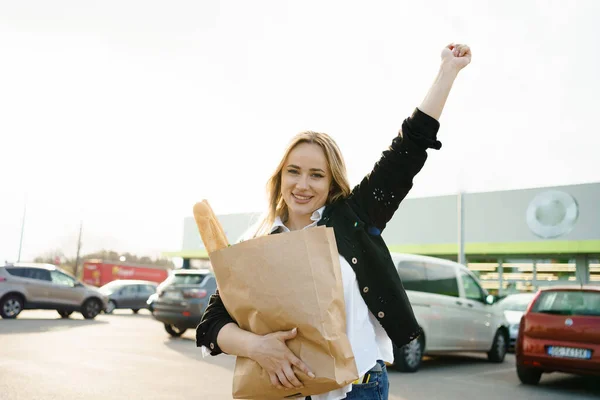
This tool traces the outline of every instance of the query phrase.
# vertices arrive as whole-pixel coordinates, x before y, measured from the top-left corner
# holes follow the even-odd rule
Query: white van
[[[421,336],[402,348],[394,348],[395,365],[399,370],[407,372],[416,372],[420,366],[423,355],[456,351],[467,352],[486,352],[490,361],[499,363],[503,362],[508,348],[509,338],[508,324],[503,313],[491,306],[495,298],[488,294],[468,268],[456,262],[419,255],[392,253],[393,259],[418,321],[424,332]]]

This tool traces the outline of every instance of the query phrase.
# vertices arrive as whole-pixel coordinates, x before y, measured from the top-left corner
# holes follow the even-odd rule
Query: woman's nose
[[[309,187],[308,182],[308,177],[306,176],[300,176],[296,184],[297,187],[300,188],[304,189]]]

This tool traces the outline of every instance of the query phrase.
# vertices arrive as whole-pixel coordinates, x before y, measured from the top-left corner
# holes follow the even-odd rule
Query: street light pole
[[[80,224],[77,249],[76,257],[74,269],[74,275],[77,279],[78,275],[78,268],[80,257],[81,242],[82,234],[82,226],[83,222],[81,219]]]
[[[21,229],[20,236],[19,248],[18,253],[17,262],[20,262],[21,256],[22,247],[24,231],[26,215],[27,203],[27,197],[25,197],[24,203],[24,207],[23,212]]]
[[[459,247],[458,262],[463,265],[466,265],[466,260],[464,246],[464,194],[461,190],[458,195],[458,208],[457,212],[458,212],[458,242]]]

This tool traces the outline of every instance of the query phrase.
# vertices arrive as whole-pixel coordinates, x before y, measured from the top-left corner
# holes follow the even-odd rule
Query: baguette
[[[222,227],[207,200],[202,200],[202,202],[196,203],[193,208],[194,217],[202,240],[206,249],[209,254],[215,251],[228,247],[229,245],[227,238]]]

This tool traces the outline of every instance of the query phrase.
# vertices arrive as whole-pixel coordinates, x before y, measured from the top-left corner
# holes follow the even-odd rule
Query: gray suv
[[[187,329],[193,329],[198,325],[211,296],[216,290],[216,281],[214,275],[208,270],[186,270],[174,270],[169,277],[158,286],[157,293],[151,304],[151,309],[153,317],[164,324],[164,329],[173,337],[181,336]]]
[[[0,317],[7,319],[16,318],[23,309],[45,309],[56,310],[62,318],[66,318],[75,311],[79,312],[87,319],[94,319],[107,305],[108,297],[100,292],[94,287],[83,284],[75,278],[59,268],[50,264],[23,263],[0,266]]]
[[[142,280],[115,280],[99,288],[99,291],[108,296],[109,299],[107,307],[104,311],[108,314],[112,313],[116,309],[131,309],[136,315],[142,308],[148,308],[147,299],[156,292],[158,284],[154,282]]]

